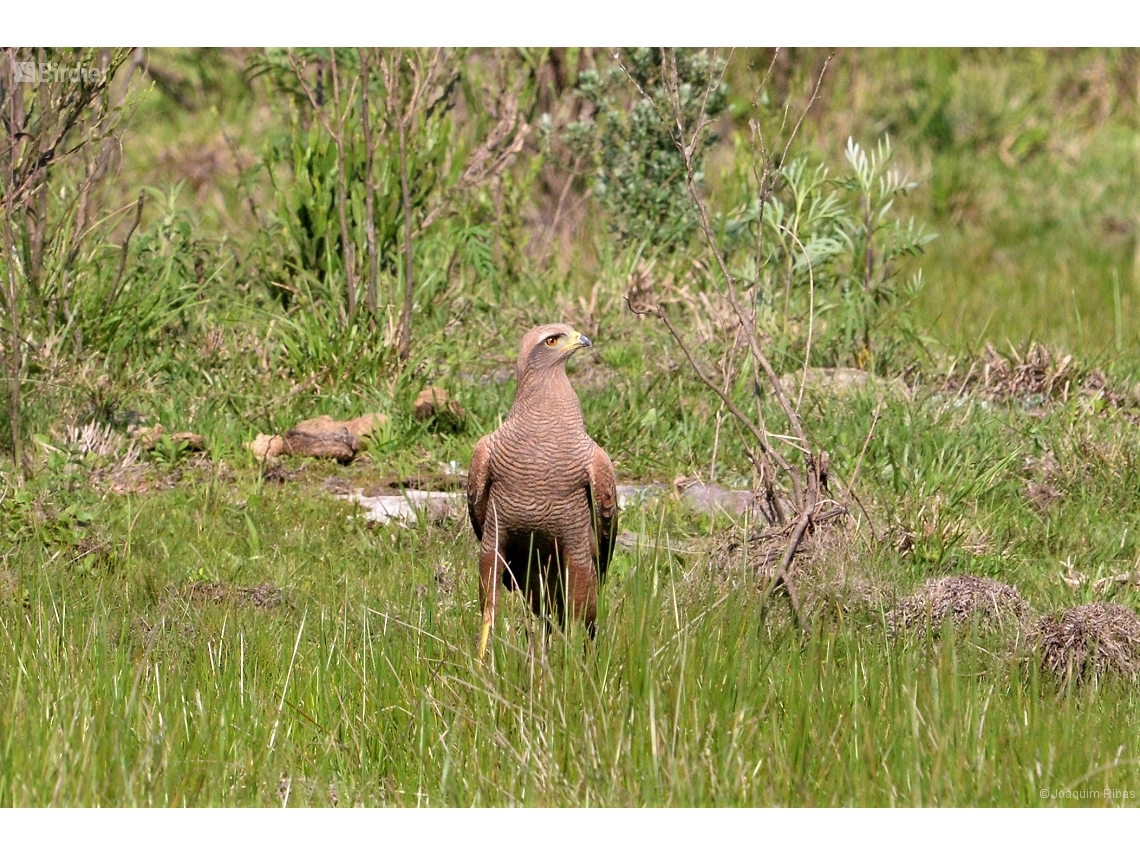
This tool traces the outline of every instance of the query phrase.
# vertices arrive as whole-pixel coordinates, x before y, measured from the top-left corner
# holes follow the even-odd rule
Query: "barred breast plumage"
[[[518,385],[510,413],[499,429],[477,442],[469,471],[468,503],[471,522],[481,546],[479,584],[483,624],[478,654],[482,659],[494,620],[500,583],[508,589],[521,589],[535,612],[564,624],[567,617],[584,621],[592,637],[596,621],[597,589],[605,574],[613,548],[617,510],[614,470],[608,456],[587,434],[580,404],[566,376],[565,365],[571,354],[592,342],[563,323],[532,328],[523,338],[517,367]]]

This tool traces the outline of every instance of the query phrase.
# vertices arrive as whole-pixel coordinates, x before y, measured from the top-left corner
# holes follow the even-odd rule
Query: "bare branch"
[[[724,70],[716,71],[716,53],[698,113],[686,120],[675,50],[662,50],[661,73],[666,105],[655,103],[615,56],[623,71],[643,98],[650,102],[668,131],[682,160],[686,189],[707,249],[716,266],[703,266],[712,288],[726,300],[735,318],[737,335],[743,337],[751,357],[752,378],[759,398],[762,374],[789,424],[788,435],[772,433],[765,428],[759,399],[756,408],[758,422],[743,412],[732,397],[733,379],[739,372],[727,358],[722,365],[722,383],[718,383],[703,369],[662,306],[637,307],[626,296],[632,311],[658,316],[678,344],[700,381],[714,392],[734,418],[740,430],[752,438],[758,453],[748,453],[767,490],[770,510],[783,527],[780,536],[788,535],[782,556],[767,592],[781,584],[789,596],[797,624],[806,629],[790,568],[805,537],[816,522],[822,505],[829,464],[827,452],[815,452],[800,417],[814,331],[815,276],[812,261],[799,236],[783,225],[777,225],[804,257],[808,269],[809,293],[808,341],[804,356],[803,375],[795,402],[790,400],[763,347],[757,324],[756,301],[746,310],[739,287],[713,229],[708,207],[697,184],[698,147],[702,134],[709,126],[708,104],[713,92],[721,85]],[[784,144],[779,163],[772,164],[758,119],[751,122],[753,149],[752,168],[758,191],[755,288],[759,290],[764,261],[764,208],[779,171],[811,105],[817,100],[830,55],[816,82],[814,92]],[[783,511],[775,497],[771,463],[778,467],[791,482],[796,518],[791,528],[785,527]],[[803,468],[791,466],[773,446],[771,440],[786,442],[803,453]],[[775,64],[775,53],[763,80],[767,81]],[[667,120],[663,114],[663,106],[672,114]]]
[[[379,267],[376,241],[373,162],[375,152],[371,124],[371,113],[369,97],[372,55],[371,49],[358,48],[361,67],[361,119],[365,153],[364,183],[365,187],[365,227],[368,262],[368,280],[366,290],[366,302],[370,317],[370,322],[374,330],[377,321],[378,305],[378,277]]]
[[[809,325],[805,348],[805,353],[801,378],[796,405],[797,412],[801,406],[809,368],[814,326],[814,297],[815,289],[813,265],[807,252],[799,237],[785,226],[779,223],[779,228],[791,237],[802,253],[808,270],[809,280]]]
[[[104,313],[109,312],[118,296],[120,285],[127,259],[130,240],[140,223],[145,199],[145,191],[139,193],[136,205],[135,216],[121,246],[119,264],[115,279],[104,303],[103,309]]]
[[[627,297],[627,304],[632,312],[639,315],[644,314],[651,314],[659,318],[663,322],[678,344],[699,379],[707,386],[714,391],[733,415],[747,427],[762,448],[766,448],[768,444],[764,433],[753,423],[749,417],[740,410],[726,391],[721,390],[719,386],[701,367],[691,352],[681,335],[672,322],[663,308],[659,306],[647,310],[634,307]]]
[[[627,295],[627,304],[632,312],[639,315],[650,314],[660,319],[665,325],[682,350],[687,360],[702,383],[715,392],[729,411],[749,432],[757,442],[763,454],[771,456],[783,471],[798,484],[798,474],[768,441],[768,432],[759,426],[742,411],[727,392],[728,386],[723,390],[699,365],[682,336],[661,306],[645,307],[635,306]],[[762,467],[757,465],[758,474],[764,475]]]
[[[864,441],[853,472],[846,489],[846,500],[849,502],[854,493],[855,486],[858,480],[865,454],[874,435],[874,432],[880,418],[883,405],[882,399],[879,399],[872,417],[872,422]]]
[[[827,56],[819,74],[812,95],[801,114],[786,142],[780,158],[778,166],[782,168],[785,162],[792,143],[797,135],[802,123],[808,112],[814,104],[818,97],[819,93],[826,71],[831,60],[834,56],[834,51]]]

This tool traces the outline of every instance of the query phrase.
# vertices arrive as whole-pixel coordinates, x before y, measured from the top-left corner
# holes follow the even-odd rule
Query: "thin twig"
[[[653,314],[663,322],[680,347],[700,381],[714,391],[737,420],[746,427],[756,440],[763,452],[774,457],[785,472],[794,473],[793,469],[771,445],[767,440],[766,435],[736,404],[726,392],[721,390],[714,380],[706,374],[694,357],[683,338],[662,307],[656,307],[650,311],[636,309],[627,299],[627,303],[634,314]]]
[[[373,164],[375,150],[371,125],[369,90],[371,71],[371,57],[370,50],[359,48],[361,68],[360,73],[362,80],[361,97],[362,103],[361,120],[365,152],[365,173],[364,178],[365,200],[365,227],[368,261],[368,279],[366,291],[366,302],[370,317],[370,323],[374,331],[377,323],[378,299],[378,261],[374,209],[374,187]]]
[[[872,538],[877,538],[873,522],[869,513],[855,491],[855,485],[859,477],[865,454],[873,437],[876,426],[880,418],[883,405],[883,401],[881,397],[874,411],[871,424],[858,457],[852,476],[845,489],[845,504],[849,504],[853,498],[863,513],[871,532]]]
[[[863,514],[863,517],[866,521],[872,535],[869,541],[865,536],[864,541],[869,547],[871,544],[871,540],[877,540],[878,536],[871,516],[865,505],[863,503],[858,493],[851,492],[847,501],[853,500]],[[822,518],[817,515],[817,523]]]
[[[796,123],[785,144],[778,166],[782,168],[786,160],[787,155],[791,145],[798,133],[800,127],[809,110],[814,104],[818,98],[820,88],[829,64],[834,55],[834,50],[826,59],[819,73],[812,95]]]
[[[881,397],[872,416],[872,422],[866,436],[859,455],[851,478],[847,486],[846,495],[848,502],[853,494],[855,485],[858,479],[865,454],[873,437],[876,426],[880,418],[883,404]]]
[[[215,114],[221,134],[228,148],[240,175],[247,171],[237,145],[227,131],[222,121],[220,114]],[[250,212],[255,221],[260,225],[261,220],[253,193],[249,193],[246,198]]]
[[[798,236],[781,223],[778,227],[790,236],[799,248],[806,262],[809,278],[809,318],[808,333],[805,345],[805,353],[801,378],[796,405],[798,411],[802,406],[803,395],[806,385],[814,328],[814,271],[810,257]]]
[[[333,97],[336,120],[336,134],[332,135],[336,146],[337,162],[337,206],[341,232],[342,251],[345,277],[345,291],[346,301],[344,311],[343,323],[346,328],[355,316],[357,293],[356,260],[355,246],[350,232],[347,209],[348,201],[348,183],[345,156],[346,141],[345,134],[345,122],[353,102],[356,79],[348,95],[343,112],[340,107],[341,97],[339,74],[335,48],[329,48],[330,65],[333,87]]]
[[[574,181],[578,176],[578,171],[581,160],[581,154],[574,159],[570,167],[570,173],[559,196],[553,216],[549,225],[544,231],[543,236],[547,252],[552,249],[556,236],[556,232],[562,213],[564,204]]]
[[[119,264],[114,282],[104,304],[103,310],[104,314],[109,312],[117,298],[128,255],[130,241],[140,222],[145,199],[145,190],[139,194],[136,206],[134,219],[121,246]]]

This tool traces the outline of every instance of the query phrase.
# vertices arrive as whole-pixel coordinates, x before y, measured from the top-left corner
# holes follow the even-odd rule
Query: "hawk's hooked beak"
[[[588,337],[576,331],[571,332],[567,337],[563,348],[571,351],[579,349],[592,347],[592,342]]]

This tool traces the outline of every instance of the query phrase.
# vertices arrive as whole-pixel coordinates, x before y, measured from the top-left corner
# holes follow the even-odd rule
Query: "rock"
[[[377,412],[358,417],[343,423],[350,432],[361,439],[372,437],[381,427],[387,423],[388,418],[385,414]]]
[[[381,426],[387,422],[387,416],[381,413],[373,413],[347,421],[336,421],[326,414],[303,421],[280,436],[260,434],[248,446],[252,454],[261,462],[268,462],[282,455],[289,455],[336,459],[340,462],[349,462],[361,448],[360,439],[369,437]]]
[[[751,503],[752,493],[746,490],[734,490],[715,484],[706,484],[696,479],[679,476],[674,481],[674,486],[683,504],[692,510],[713,514],[722,512],[734,517],[743,516]]]
[[[200,452],[206,450],[206,443],[204,438],[200,435],[190,432],[185,431],[175,433],[170,435],[171,441],[177,443],[184,443],[189,451],[194,452]]]
[[[248,446],[252,454],[261,462],[267,462],[285,454],[287,449],[284,439],[278,435],[271,435],[259,434]]]
[[[339,462],[349,462],[360,449],[360,440],[341,423],[334,422],[331,418],[324,416],[317,419],[304,422],[284,433],[286,453],[292,455],[335,459]]]
[[[138,446],[146,451],[152,451],[166,431],[160,422],[151,427],[144,427],[137,425],[131,425],[128,429],[128,433]]]
[[[370,521],[384,523],[393,520],[408,522],[414,521],[423,513],[429,521],[436,522],[466,514],[466,494],[435,491],[407,490],[399,495],[366,496],[360,490],[337,496],[357,503],[365,509],[365,518]]]
[[[651,499],[667,494],[668,489],[665,485],[655,483],[644,485],[618,485],[617,488],[619,508],[623,510],[629,507],[647,503]]]
[[[438,386],[430,386],[421,391],[413,405],[413,412],[416,419],[422,422],[433,421],[437,427],[448,430],[457,431],[461,429],[465,421],[465,410],[459,402],[452,399],[446,389]]]

